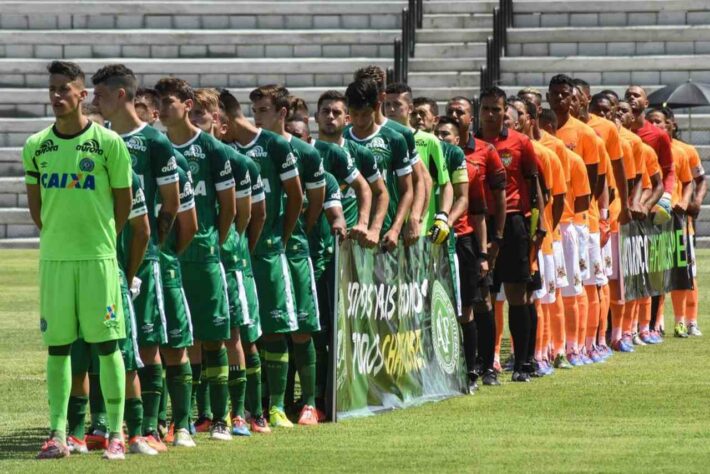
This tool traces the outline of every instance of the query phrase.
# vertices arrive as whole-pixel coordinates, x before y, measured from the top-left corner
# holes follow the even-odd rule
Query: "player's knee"
[[[66,345],[56,346],[48,346],[48,354],[51,356],[69,356],[71,352],[71,344]]]
[[[118,342],[115,340],[111,341],[108,341],[96,344],[97,350],[100,356],[107,356],[112,354],[118,350]]]
[[[311,338],[311,334],[309,333],[292,333],[291,336],[294,343],[301,344],[308,343]]]

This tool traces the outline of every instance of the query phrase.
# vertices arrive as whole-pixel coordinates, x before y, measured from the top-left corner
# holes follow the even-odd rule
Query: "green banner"
[[[673,213],[671,219],[663,225],[653,225],[649,219],[642,221],[632,221],[620,227],[619,240],[620,269],[623,278],[625,300],[634,300],[640,298],[664,294],[672,290],[692,289],[692,276],[689,264],[687,241],[687,227],[685,217]]]
[[[335,380],[337,418],[366,415],[389,409],[401,408],[461,394],[465,387],[465,366],[462,355],[460,332],[454,309],[455,299],[447,246],[434,245],[421,238],[419,243],[406,249],[401,245],[391,252],[363,248],[349,240],[340,245],[338,270],[337,353]]]

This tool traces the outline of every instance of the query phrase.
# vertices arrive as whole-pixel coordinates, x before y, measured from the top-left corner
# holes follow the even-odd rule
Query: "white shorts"
[[[590,241],[590,235],[588,227],[585,225],[575,225],[574,226],[578,236],[578,242],[579,262],[580,274],[583,282],[589,278],[591,274],[591,266],[589,253]]]
[[[540,289],[534,291],[533,296],[533,300],[542,300],[547,294],[547,290],[546,279],[547,281],[546,271],[544,263],[544,257],[540,249],[537,256],[538,268],[542,284]]]
[[[590,274],[588,278],[584,280],[583,285],[604,285],[608,283],[606,275],[604,271],[604,265],[601,254],[600,241],[600,233],[589,233],[589,242],[588,249],[590,268]]]
[[[501,289],[500,290],[496,295],[496,301],[506,301],[506,297],[505,292],[504,285],[501,285]]]
[[[696,258],[695,239],[695,235],[690,235],[686,234],[686,238],[687,244],[686,244],[688,260],[688,265],[690,266],[691,274],[692,278],[696,278],[697,275],[696,270]]]
[[[566,271],[564,254],[562,241],[553,241],[553,252],[555,271],[555,280],[556,288],[562,288],[568,285],[567,275]]]
[[[613,266],[611,244],[611,239],[608,239],[607,244],[601,249],[602,261],[603,259],[604,272],[607,278],[611,276],[613,272]]]
[[[579,263],[580,263],[579,253],[578,234],[573,224],[568,223],[560,224],[560,228],[562,235],[562,242],[564,254],[565,268],[567,275],[567,285],[561,288],[561,294],[565,297],[572,297],[580,295],[583,291],[582,280]]]
[[[541,301],[544,304],[551,304],[556,302],[556,267],[554,255],[543,255],[544,264],[540,267],[544,267],[543,282],[542,280],[543,286],[547,291]]]
[[[619,241],[619,234],[616,232],[612,232],[610,236],[609,243],[611,248],[612,262],[612,271],[609,277],[610,280],[619,280],[620,269],[619,260],[620,256]]]

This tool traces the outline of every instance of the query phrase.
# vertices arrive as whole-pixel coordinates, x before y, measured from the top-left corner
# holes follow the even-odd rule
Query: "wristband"
[[[495,243],[498,244],[502,243],[504,239],[502,236],[493,236],[491,240]]]
[[[489,257],[488,253],[484,252],[480,252],[479,255],[481,257],[485,259],[487,259]]]
[[[607,209],[600,209],[600,215],[601,219],[608,219],[609,217],[609,210]]]

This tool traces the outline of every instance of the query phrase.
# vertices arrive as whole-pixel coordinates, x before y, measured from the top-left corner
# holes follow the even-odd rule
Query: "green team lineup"
[[[344,90],[322,90],[314,111],[280,84],[255,85],[246,105],[227,89],[199,88],[173,75],[142,85],[127,65],[108,62],[89,77],[74,61],[54,60],[47,65],[48,96],[55,123],[27,139],[21,153],[29,211],[39,233],[39,330],[47,352],[46,374],[49,432],[36,458],[57,459],[100,451],[105,460],[161,455],[172,450],[200,449],[202,443],[238,443],[237,439],[316,429],[320,423],[461,395],[499,390],[504,374],[516,386],[636,351],[635,347],[662,344],[665,333],[679,338],[700,337],[694,224],[706,191],[704,171],[695,147],[676,139],[677,124],[670,108],[649,108],[645,89],[631,84],[623,97],[610,90],[592,94],[586,81],[563,74],[552,75],[544,104],[542,91],[528,87],[511,96],[497,86],[483,88],[476,102],[479,123],[473,123],[474,103],[464,96],[452,96],[442,112],[434,99],[414,96],[408,84],[386,81],[386,72],[374,64],[356,70]],[[675,325],[666,330],[656,296],[672,299]],[[500,360],[505,319],[511,338],[510,359]]]

